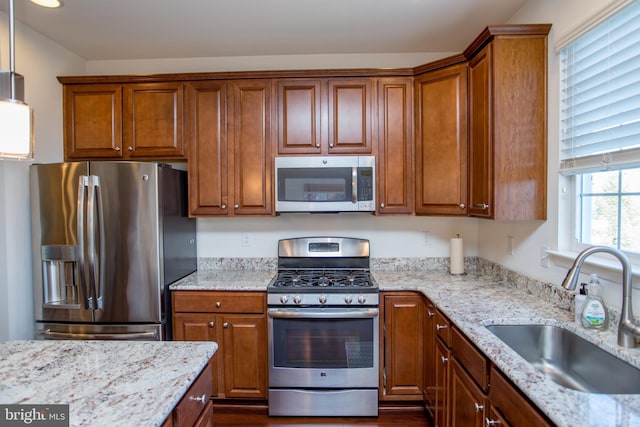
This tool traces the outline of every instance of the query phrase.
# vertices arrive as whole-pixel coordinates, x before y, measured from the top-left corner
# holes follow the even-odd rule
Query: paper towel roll
[[[458,236],[450,239],[450,274],[464,274],[464,264],[463,243],[463,239]]]

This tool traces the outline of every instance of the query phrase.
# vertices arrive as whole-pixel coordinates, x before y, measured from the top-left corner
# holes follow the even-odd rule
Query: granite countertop
[[[206,365],[217,348],[217,344],[210,342],[73,341],[10,341],[0,343],[0,404],[69,404],[70,426],[94,426],[133,425],[158,426],[162,424]]]
[[[403,270],[397,271],[372,271],[381,291],[405,290],[422,292],[508,377],[558,426],[583,427],[619,426],[624,427],[640,426],[640,395],[608,395],[579,392],[562,387],[547,379],[514,351],[483,326],[491,324],[521,324],[532,323],[549,324],[563,327],[583,337],[634,366],[640,367],[640,349],[624,349],[617,346],[615,331],[611,329],[603,332],[586,330],[574,323],[572,314],[512,284],[489,275],[469,274],[457,276],[429,271]],[[199,271],[173,285],[171,289],[228,290],[264,290],[276,271]]]

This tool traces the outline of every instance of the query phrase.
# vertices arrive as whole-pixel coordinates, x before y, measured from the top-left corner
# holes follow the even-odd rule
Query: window
[[[561,68],[561,128],[560,145],[561,173],[572,176],[576,187],[576,241],[578,245],[607,245],[629,252],[640,253],[640,153],[640,0],[635,0],[560,50]]]

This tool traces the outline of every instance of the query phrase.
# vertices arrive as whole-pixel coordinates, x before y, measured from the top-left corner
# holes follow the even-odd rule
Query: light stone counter
[[[480,266],[479,270],[489,274],[469,274],[454,276],[431,269],[393,271],[381,265],[383,269],[372,271],[381,291],[407,290],[420,292],[427,296],[458,328],[558,426],[579,427],[605,427],[612,426],[629,427],[640,426],[640,395],[607,395],[583,393],[564,388],[546,379],[527,362],[483,326],[490,324],[512,324],[535,323],[549,324],[565,327],[635,366],[640,367],[640,349],[623,349],[617,346],[615,331],[593,332],[577,326],[570,311],[560,308],[570,306],[570,300],[567,292],[554,287],[504,272],[494,266]],[[172,285],[171,289],[212,290],[244,290],[265,291],[276,270],[254,271],[219,271],[199,271]],[[503,280],[504,275],[514,280]]]
[[[0,343],[0,404],[69,404],[70,426],[157,426],[162,424],[203,369],[218,347],[215,343],[205,342],[74,341],[11,341]]]

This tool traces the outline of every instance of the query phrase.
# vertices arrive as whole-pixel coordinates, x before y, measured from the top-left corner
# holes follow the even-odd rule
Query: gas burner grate
[[[297,270],[280,270],[271,287],[280,288],[340,288],[344,289],[355,288],[370,288],[375,286],[368,271],[358,270]]]

